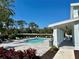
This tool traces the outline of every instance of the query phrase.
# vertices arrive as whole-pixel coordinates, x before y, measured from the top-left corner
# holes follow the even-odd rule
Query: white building
[[[70,43],[76,50],[79,49],[79,3],[73,3],[70,5],[71,9],[70,11],[71,11],[70,15],[71,13],[70,18],[69,20],[62,21],[57,23],[51,24],[47,27],[49,27],[53,28],[53,37],[54,41],[53,39],[53,45],[57,46],[55,47],[60,47],[62,45],[68,45],[66,44],[62,44],[65,42],[63,41],[68,41],[68,43],[69,45]],[[67,31],[69,31],[67,32],[72,31],[71,35],[72,33],[71,37],[72,35],[72,39],[68,40],[70,41],[66,40],[69,38],[65,39],[65,32]],[[71,43],[72,43],[73,44],[71,44]]]

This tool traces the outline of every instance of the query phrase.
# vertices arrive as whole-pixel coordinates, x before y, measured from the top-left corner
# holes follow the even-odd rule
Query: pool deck
[[[72,49],[68,49],[64,48],[66,49],[60,48],[58,52],[56,54],[53,59],[75,59],[74,52],[74,50]]]
[[[6,47],[4,48],[12,46],[13,47],[14,47],[16,51],[19,50],[23,51],[28,49],[29,48],[33,48],[37,50],[36,55],[42,56],[44,54],[50,49],[49,44],[49,39],[44,41],[43,43],[35,44],[29,45],[25,43],[21,43],[19,42],[23,42],[25,39],[21,40],[17,40],[13,42],[9,43],[6,43],[0,44],[0,47]],[[26,39],[26,40],[27,40],[28,39]]]

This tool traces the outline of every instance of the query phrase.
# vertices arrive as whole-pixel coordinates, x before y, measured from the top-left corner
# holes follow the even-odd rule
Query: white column
[[[53,36],[54,40],[53,41],[53,45],[57,47],[60,45],[58,44],[62,44],[61,43],[64,39],[64,31],[61,29],[56,29],[58,28],[54,29]]]
[[[71,20],[73,17],[73,7],[71,5],[70,16]]]
[[[74,26],[72,25],[73,26],[72,31],[72,42],[74,46]]]
[[[74,38],[75,44],[74,42],[75,46],[75,50],[79,50],[79,24],[75,24],[74,27]]]

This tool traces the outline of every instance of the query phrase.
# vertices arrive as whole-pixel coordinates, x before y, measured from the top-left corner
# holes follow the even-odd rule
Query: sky
[[[15,11],[14,9],[15,13],[15,16],[13,18],[16,20],[25,20],[27,23],[34,22],[39,25],[40,28],[47,27],[48,27],[48,25],[53,23],[61,21],[66,20],[70,18],[70,3],[73,2],[79,2],[79,0],[16,0],[15,5]]]

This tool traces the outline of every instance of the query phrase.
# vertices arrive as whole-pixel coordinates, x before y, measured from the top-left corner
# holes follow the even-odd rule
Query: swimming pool
[[[19,40],[14,42],[8,43],[7,43],[0,45],[1,47],[8,48],[13,48],[23,46],[30,46],[39,45],[44,43],[48,41],[47,38],[29,38],[27,39]]]
[[[24,43],[29,44],[37,44],[42,43],[47,39],[41,38],[31,38],[33,39],[29,39],[25,41],[24,42]]]

